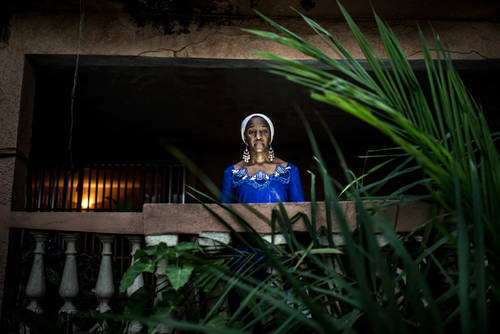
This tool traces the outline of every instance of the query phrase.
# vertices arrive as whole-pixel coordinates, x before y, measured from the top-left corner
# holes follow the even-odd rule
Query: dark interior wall
[[[275,122],[276,134],[273,146],[278,156],[299,166],[306,194],[310,188],[308,170],[316,171],[316,166],[304,126],[296,110],[300,109],[309,121],[331,173],[335,177],[342,181],[343,174],[328,138],[316,114],[321,115],[338,141],[351,169],[357,176],[369,167],[358,156],[365,154],[367,150],[390,146],[389,142],[375,130],[346,114],[310,99],[308,90],[269,73],[262,63],[252,61],[173,59],[154,58],[147,60],[130,57],[82,57],[77,79],[73,113],[72,154],[75,164],[99,162],[141,162],[174,161],[164,146],[167,142],[179,148],[203,170],[219,186],[222,180],[222,171],[228,166],[240,160],[243,147],[239,132],[240,121],[249,113],[265,113]],[[68,164],[70,153],[68,149],[71,119],[71,92],[74,81],[74,58],[67,56],[30,56],[36,72],[36,91],[30,160],[34,163],[47,163]],[[497,85],[488,83],[488,78],[495,80],[499,71],[498,62],[487,64],[470,62],[459,66],[467,85],[484,107],[494,128],[500,128],[496,112],[500,103],[496,93]],[[203,190],[201,183],[193,177],[188,177],[188,183]]]

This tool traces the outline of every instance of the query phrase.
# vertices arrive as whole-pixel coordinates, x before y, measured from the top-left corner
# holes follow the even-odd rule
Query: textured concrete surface
[[[150,235],[177,234],[191,234],[196,235],[202,232],[229,232],[228,228],[217,219],[213,212],[228,222],[235,231],[243,232],[248,230],[238,222],[236,216],[217,204],[206,204],[206,208],[200,204],[169,204],[145,204],[142,212],[82,212],[12,212],[6,207],[2,207],[3,214],[0,221],[4,227],[43,230],[72,231],[103,233]],[[427,221],[431,213],[431,205],[424,202],[417,201],[405,203],[398,207],[392,206],[381,209],[382,213],[398,232],[407,232]],[[273,210],[278,208],[278,204],[273,203],[247,205],[241,204],[228,204],[227,208],[246,221],[251,222],[252,227],[259,233],[267,234],[272,232],[271,223]],[[310,220],[311,202],[301,203],[283,203],[290,218],[298,213],[305,214]],[[343,201],[338,203],[343,211],[351,229],[356,226],[356,214],[354,204],[349,201]],[[326,227],[325,202],[317,202],[317,228]],[[294,223],[294,230],[301,232],[307,231],[303,218]],[[336,233],[340,232],[339,224],[333,212],[331,212],[332,225],[332,232]],[[278,222],[276,222],[275,232],[279,230]]]
[[[143,234],[143,214],[138,212],[88,212],[84,213],[70,212],[22,212],[16,211],[9,214],[10,218],[7,223],[9,227],[29,229],[47,230],[70,231],[124,234]]]
[[[229,232],[228,228],[217,219],[210,211],[218,215],[227,222],[236,232],[243,232],[247,230],[244,226],[239,223],[235,215],[230,213],[225,209],[216,204],[206,204],[208,210],[200,204],[145,204],[143,209],[144,221],[144,234],[148,235],[181,233],[194,234],[201,232]],[[394,225],[399,232],[410,232],[414,227],[424,223],[429,219],[431,206],[423,202],[409,202],[398,207],[387,207],[381,210],[389,222]],[[252,228],[258,232],[263,234],[272,232],[271,224],[272,210],[279,208],[276,203],[254,204],[247,206],[240,204],[229,204],[228,207],[240,217],[247,221],[252,222]],[[310,219],[310,203],[284,203],[287,213],[291,217],[301,212]],[[349,226],[352,230],[356,225],[356,215],[355,208],[352,202],[339,202],[347,220]],[[328,226],[324,202],[317,202],[317,228]],[[294,225],[294,231],[307,232],[306,226],[303,219],[299,219]],[[332,232],[339,233],[341,228],[333,211],[331,215],[332,225]],[[279,230],[278,222],[276,222],[275,233]]]
[[[10,207],[0,204],[0,315],[2,314],[3,294],[4,289],[5,273],[7,262],[8,247],[9,235],[9,229],[7,225],[8,220],[10,215]]]

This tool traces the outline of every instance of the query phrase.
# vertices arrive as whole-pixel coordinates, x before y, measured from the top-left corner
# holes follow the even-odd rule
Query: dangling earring
[[[247,145],[243,153],[242,158],[245,162],[246,163],[248,163],[250,159],[250,154],[248,150],[248,146]]]
[[[274,158],[274,152],[271,146],[269,148],[268,155],[268,159],[272,162]]]

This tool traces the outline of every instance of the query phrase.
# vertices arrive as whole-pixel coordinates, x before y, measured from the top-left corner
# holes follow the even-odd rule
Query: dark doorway
[[[351,169],[358,175],[367,167],[359,157],[368,150],[392,145],[380,133],[345,113],[310,99],[309,90],[269,73],[265,62],[246,60],[191,59],[111,56],[84,56],[80,58],[73,115],[70,108],[75,66],[75,56],[29,55],[28,59],[35,69],[36,85],[30,159],[30,165],[48,164],[68,166],[71,154],[74,165],[97,164],[178,163],[165,148],[166,142],[179,148],[205,172],[217,185],[221,183],[223,169],[240,160],[243,147],[239,133],[240,121],[250,113],[265,113],[275,122],[276,134],[273,146],[278,156],[297,165],[301,172],[305,193],[309,193],[309,170],[315,170],[315,164],[304,127],[296,110],[300,108],[310,122],[333,176],[342,179],[342,173],[329,140],[316,115],[322,116],[337,139]],[[483,106],[489,118],[492,128],[500,128],[497,113],[499,102],[496,85],[488,84],[497,80],[500,66],[498,61],[461,61],[457,66],[469,88]],[[187,173],[186,184],[203,189],[202,185],[194,175]],[[425,80],[423,62],[417,61],[412,64]],[[71,133],[72,139],[71,151],[67,148]],[[73,116],[73,131],[69,129]]]

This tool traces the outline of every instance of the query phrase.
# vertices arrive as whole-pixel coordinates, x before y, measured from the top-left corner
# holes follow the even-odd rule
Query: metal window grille
[[[74,169],[65,169],[58,166],[30,166],[28,176],[25,210],[34,211],[141,211],[143,203],[185,203],[185,181],[186,177],[185,166],[179,165],[144,164],[93,164]]]

